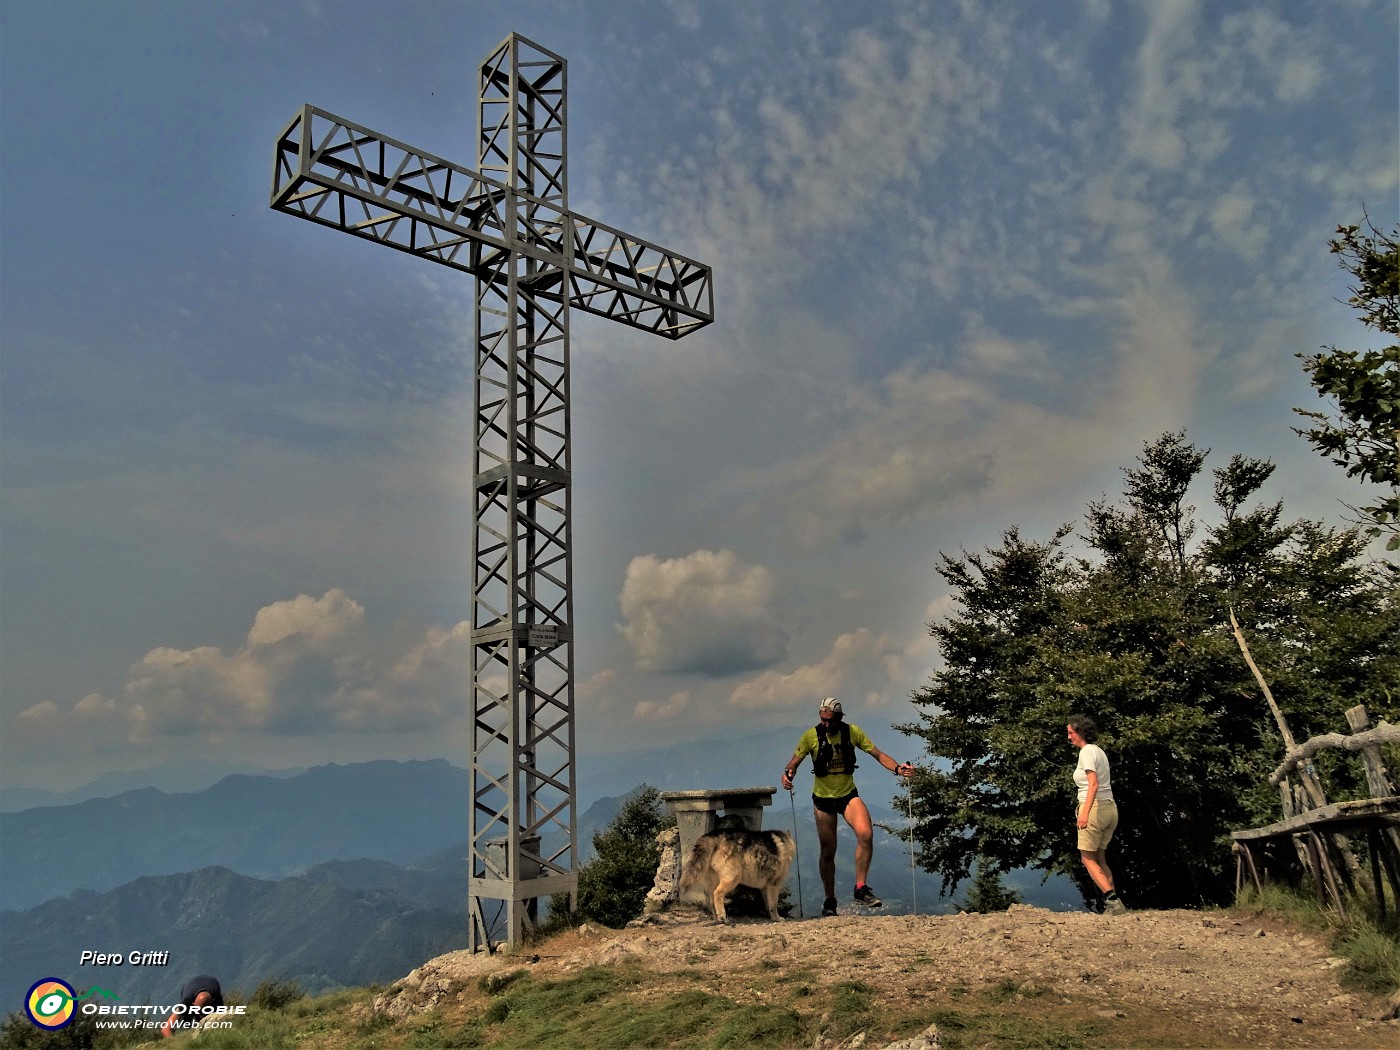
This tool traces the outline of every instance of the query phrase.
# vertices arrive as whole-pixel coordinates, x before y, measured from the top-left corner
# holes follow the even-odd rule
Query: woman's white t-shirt
[[[1087,797],[1088,787],[1088,771],[1092,770],[1097,776],[1097,787],[1096,800],[1114,801],[1111,787],[1109,762],[1106,753],[1097,744],[1085,744],[1080,750],[1078,764],[1074,772],[1074,780],[1078,790],[1077,800],[1082,801]]]

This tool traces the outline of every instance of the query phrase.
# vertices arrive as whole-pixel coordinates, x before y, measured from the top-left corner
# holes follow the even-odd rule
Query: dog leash
[[[792,823],[794,852],[797,874],[799,919],[805,918],[805,913],[803,909],[800,856],[800,851],[798,847],[798,835],[797,820],[795,810],[795,797],[793,789],[789,788],[790,803],[792,814]]]

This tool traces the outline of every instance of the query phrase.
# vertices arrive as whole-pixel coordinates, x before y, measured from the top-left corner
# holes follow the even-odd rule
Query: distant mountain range
[[[376,859],[404,865],[466,837],[469,774],[443,760],[320,766],[289,778],[233,775],[196,794],[171,794],[148,788],[71,805],[0,814],[0,909],[23,909],[80,888],[103,892],[142,876],[182,873],[217,865],[261,879],[282,879],[329,859]]]
[[[97,984],[131,1003],[169,1001],[187,977],[203,971],[219,976],[226,989],[250,994],[263,979],[292,979],[312,994],[338,987],[392,982],[431,957],[467,946],[467,844],[464,840],[405,866],[369,859],[327,861],[280,881],[253,878],[217,865],[179,874],[144,876],[101,894],[85,888],[25,910],[0,912],[0,995],[10,988],[15,998],[42,976],[61,976],[80,990]],[[589,851],[593,834],[611,822],[625,798],[600,798],[579,817],[579,837]],[[165,965],[82,965],[84,950],[128,958],[131,952],[168,952]]]
[[[82,891],[22,912],[3,914],[4,951],[0,955],[0,989],[15,1003],[38,978],[60,975],[80,990],[96,985],[116,993],[124,1003],[173,1003],[183,982],[198,972],[218,975],[226,990],[238,989],[248,996],[264,978],[293,979],[309,992],[394,981],[428,959],[466,945],[465,879],[451,880],[429,873],[416,873],[381,862],[367,861],[320,865],[297,877],[273,882],[240,875],[224,867],[209,867],[184,874],[142,877],[104,894]],[[129,965],[125,961],[132,952],[169,952],[165,965]],[[80,965],[84,950],[121,956],[121,965]]]
[[[247,993],[267,977],[294,978],[310,991],[395,980],[428,958],[466,944],[468,773],[442,760],[323,766],[290,775],[232,775],[198,793],[172,794],[149,788],[65,806],[46,806],[0,816],[0,954],[0,987],[18,996],[40,976],[62,976],[80,986],[102,985],[130,1002],[171,996],[188,975],[209,971]],[[593,835],[612,821],[628,794],[644,783],[666,790],[774,785],[797,734],[776,730],[728,740],[580,759],[579,860],[591,857]],[[870,880],[891,913],[952,911],[934,876],[911,870],[908,846],[885,830],[905,824],[888,803],[899,785],[882,770],[864,771],[857,779],[879,828]],[[799,856],[790,887],[805,917],[818,915],[822,895],[810,803],[800,776],[795,794],[777,793],[763,825],[798,831]],[[1029,903],[1062,910],[1080,907],[1078,894],[1067,880],[1018,871],[1006,881]],[[78,967],[82,952],[169,951],[169,967]],[[849,902],[854,843],[842,825],[837,865],[838,899]]]
[[[229,775],[243,774],[283,779],[306,771],[306,767],[276,770],[250,763],[220,764],[171,760],[145,769],[106,773],[74,789],[60,791],[18,786],[0,787],[0,812],[13,812],[43,806],[73,805],[91,799],[109,797],[129,791],[153,787],[168,793],[191,793],[201,791]]]

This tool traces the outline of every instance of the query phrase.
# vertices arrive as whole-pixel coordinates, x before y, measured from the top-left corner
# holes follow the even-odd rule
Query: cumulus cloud
[[[472,669],[468,623],[431,629],[401,652],[386,651],[366,635],[364,608],[341,589],[331,589],[318,598],[303,594],[259,609],[243,645],[228,652],[216,646],[155,647],[131,667],[120,696],[89,694],[67,708],[49,699],[20,712],[15,726],[27,733],[62,731],[93,740],[108,738],[136,743],[195,735],[217,738],[240,730],[293,734],[327,731],[402,731],[444,725],[467,713]]]
[[[333,589],[318,599],[302,594],[293,599],[277,602],[258,611],[248,637],[249,647],[270,646],[289,638],[298,637],[310,648],[325,648],[336,640],[362,628],[364,620],[364,609],[341,590]]]
[[[816,705],[822,697],[836,695],[853,712],[859,709],[882,709],[904,700],[908,691],[909,657],[926,649],[923,643],[901,643],[886,635],[877,635],[864,628],[838,636],[823,659],[787,672],[767,671],[738,685],[730,694],[729,702],[732,706],[755,711],[784,712]]]
[[[631,647],[638,666],[644,669],[718,677],[771,665],[785,655],[788,636],[778,626],[771,606],[777,589],[772,572],[760,565],[744,565],[731,550],[698,550],[684,557],[664,560],[650,554],[633,558],[628,567],[620,600],[625,623],[616,626]]]
[[[639,702],[635,705],[633,713],[637,720],[655,722],[665,722],[674,720],[686,711],[690,704],[691,694],[689,690],[675,692],[664,702],[645,700]]]
[[[368,682],[344,682],[329,699],[327,706],[337,724],[348,729],[397,730],[424,728],[455,721],[470,710],[473,665],[469,623],[463,621],[448,629],[431,627],[423,639],[380,674],[371,669]],[[495,682],[483,679],[482,688],[501,693],[505,691],[505,679]]]

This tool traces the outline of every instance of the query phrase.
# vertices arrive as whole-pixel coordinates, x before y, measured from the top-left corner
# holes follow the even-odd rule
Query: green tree
[[[1000,872],[984,859],[979,859],[975,867],[972,882],[968,887],[963,902],[955,905],[961,912],[988,913],[1008,910],[1009,906],[1022,902],[1018,893],[1005,887]]]
[[[1373,536],[1388,532],[1387,550],[1400,550],[1400,344],[1399,340],[1379,350],[1358,351],[1324,347],[1320,353],[1299,356],[1318,395],[1333,401],[1337,415],[1295,408],[1295,412],[1312,421],[1312,427],[1294,430],[1334,463],[1345,468],[1347,474],[1383,488],[1376,504],[1352,509],[1360,514]],[[1349,304],[1357,309],[1364,324],[1396,340],[1400,334],[1400,228],[1386,234],[1368,224],[1369,233],[1356,226],[1338,226],[1336,239],[1330,242],[1331,252],[1339,256],[1339,266],[1352,276]]]
[[[608,826],[593,836],[595,856],[579,870],[577,909],[581,916],[612,928],[620,928],[642,913],[645,896],[653,885],[660,858],[656,835],[675,821],[663,813],[658,789],[644,784],[628,799]]]
[[[958,611],[929,627],[941,649],[942,667],[914,699],[922,713],[901,731],[920,737],[935,762],[911,784],[919,862],[951,888],[982,857],[1003,871],[1024,867],[1068,873],[1087,891],[1072,832],[1074,754],[1064,734],[1069,714],[1083,710],[1099,719],[1123,818],[1109,858],[1131,903],[1169,907],[1225,902],[1234,885],[1228,831],[1278,819],[1278,797],[1266,778],[1283,756],[1275,723],[1229,631],[1228,612],[1234,607],[1298,739],[1343,728],[1343,710],[1364,699],[1378,717],[1392,717],[1400,672],[1400,602],[1388,577],[1364,557],[1364,537],[1305,521],[1284,524],[1281,505],[1257,502],[1274,466],[1238,455],[1213,474],[1213,520],[1200,520],[1186,497],[1200,482],[1208,451],[1193,448],[1182,433],[1168,433],[1146,447],[1137,467],[1127,470],[1123,502],[1090,504],[1079,536],[1066,525],[1044,543],[1029,542],[1011,528],[996,549],[939,558],[938,572],[954,591]],[[1333,800],[1366,794],[1356,762],[1336,770]]]

